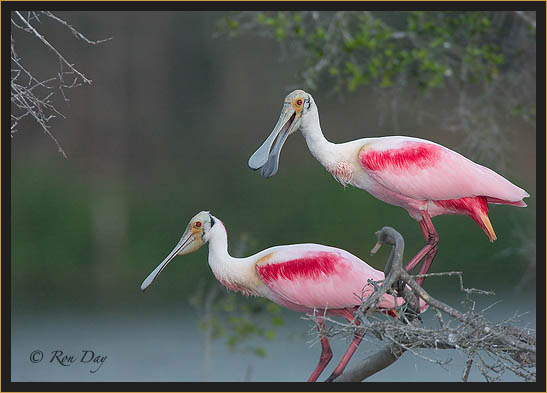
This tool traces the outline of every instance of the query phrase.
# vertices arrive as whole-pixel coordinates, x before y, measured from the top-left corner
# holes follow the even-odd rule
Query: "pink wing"
[[[257,264],[256,269],[260,278],[273,293],[284,301],[310,309],[338,309],[356,306],[361,304],[360,297],[368,297],[373,291],[373,286],[366,281],[370,279],[377,281],[384,278],[383,272],[376,270],[355,256],[343,250],[314,244],[297,245],[280,247]],[[393,297],[386,295],[378,305],[382,308],[392,308],[394,304]],[[294,308],[285,303],[287,307]]]
[[[487,196],[491,203],[512,202],[518,206],[527,206],[521,200],[529,195],[523,190],[488,168],[475,163],[456,152],[435,143],[416,138],[404,137],[386,137],[364,146],[359,153],[359,160],[362,167],[371,178],[388,189],[416,200],[442,200],[476,196]]]

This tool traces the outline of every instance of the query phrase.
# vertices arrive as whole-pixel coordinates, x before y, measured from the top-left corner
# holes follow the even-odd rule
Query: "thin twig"
[[[45,37],[38,32],[20,13],[19,11],[15,11],[15,14],[17,14],[30,31],[44,44],[50,49],[61,59],[63,63],[71,69],[71,71],[80,76],[85,83],[91,84],[93,82],[83,74],[77,70],[74,66],[65,59],[63,55],[52,46],[45,38]]]
[[[74,27],[64,20],[58,17],[49,11],[42,11],[43,14],[53,19],[69,28],[72,33],[78,38],[83,40],[87,43],[90,44],[95,45],[109,41],[113,38],[111,37],[105,39],[99,40],[94,41],[89,39],[77,30]]]

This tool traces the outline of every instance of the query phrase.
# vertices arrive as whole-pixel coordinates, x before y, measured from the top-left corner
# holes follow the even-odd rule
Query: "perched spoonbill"
[[[241,292],[246,295],[264,297],[282,306],[295,311],[342,316],[350,322],[354,321],[353,313],[365,298],[374,292],[374,287],[368,283],[369,279],[376,281],[384,280],[384,273],[373,268],[359,258],[344,250],[317,244],[298,244],[272,247],[245,258],[234,258],[229,255],[226,229],[221,221],[206,211],[202,211],[192,218],[180,240],[173,250],[143,282],[141,287],[143,291],[149,286],[175,256],[192,253],[208,242],[210,247],[208,261],[214,275],[220,283],[230,290]],[[315,382],[333,356],[328,339],[323,335],[324,323],[319,316],[317,324],[321,337],[322,350],[319,362],[308,381]],[[363,337],[363,333],[358,332],[331,376],[331,380],[341,374]],[[378,303],[379,310],[394,316],[393,308],[395,308],[394,296],[385,294]],[[420,299],[420,312],[424,311],[428,306]],[[397,300],[398,306],[404,302],[400,296]]]
[[[266,178],[276,175],[281,148],[289,135],[300,129],[313,156],[344,186],[348,184],[365,190],[375,197],[387,203],[402,207],[419,223],[426,241],[425,245],[405,268],[408,272],[425,257],[420,274],[427,272],[436,254],[439,237],[430,218],[444,214],[458,214],[467,215],[479,225],[492,242],[497,239],[488,216],[488,203],[526,207],[523,197],[529,197],[528,193],[488,168],[484,167],[445,147],[433,142],[417,138],[402,136],[373,137],[337,144],[329,142],[323,135],[320,125],[317,105],[311,95],[302,90],[295,90],[286,96],[279,120],[269,136],[248,161],[249,167],[254,170],[260,169],[260,174]],[[423,278],[418,278],[419,283],[423,283]]]

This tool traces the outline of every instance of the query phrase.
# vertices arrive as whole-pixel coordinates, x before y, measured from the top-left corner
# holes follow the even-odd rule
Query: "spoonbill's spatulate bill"
[[[384,273],[373,268],[357,257],[344,250],[317,244],[298,244],[272,247],[245,258],[234,258],[229,255],[226,230],[222,222],[208,212],[202,211],[192,218],[176,247],[165,259],[144,281],[140,287],[143,291],[154,281],[174,256],[188,254],[195,251],[208,242],[210,247],[208,261],[214,275],[226,288],[248,295],[264,297],[282,306],[299,312],[335,315],[343,316],[350,322],[354,320],[353,312],[361,303],[361,297],[365,298],[374,292],[374,287],[368,283],[369,279],[376,281],[384,280]],[[333,356],[327,337],[321,337],[322,350],[320,360],[308,381],[316,381]],[[363,337],[363,333],[356,333],[355,337],[332,375],[340,375]],[[378,303],[379,311],[390,313],[395,306],[394,296],[385,294]],[[324,328],[323,321],[318,317],[318,328],[321,332]],[[421,301],[419,310],[424,311],[427,305]],[[403,298],[397,298],[397,306],[403,303]]]
[[[278,169],[279,155],[283,145],[289,135],[300,129],[313,156],[343,185],[351,185],[365,190],[375,197],[387,203],[402,207],[419,223],[427,243],[405,268],[409,271],[425,257],[420,273],[426,273],[437,251],[438,236],[430,217],[445,214],[456,214],[467,215],[476,222],[492,242],[497,239],[488,216],[488,204],[503,204],[521,207],[527,206],[523,200],[529,194],[490,169],[480,165],[445,147],[430,141],[406,136],[396,136],[365,138],[339,144],[329,142],[324,136],[320,126],[318,109],[311,95],[301,90],[295,90],[286,97],[279,120],[270,135],[258,150],[250,157],[248,164],[251,169],[258,170],[263,177],[274,176]],[[418,278],[418,282],[423,283],[423,278]]]

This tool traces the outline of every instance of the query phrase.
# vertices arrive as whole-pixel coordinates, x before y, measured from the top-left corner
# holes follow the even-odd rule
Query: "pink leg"
[[[332,351],[327,337],[323,336],[323,333],[325,329],[323,320],[318,318],[317,323],[317,327],[319,332],[322,349],[319,362],[309,378],[307,382],[315,382],[332,358]]]
[[[423,220],[418,221],[419,224],[425,239],[427,241],[429,236],[428,235],[429,232],[427,226],[425,222],[425,220],[421,219]]]
[[[345,353],[336,368],[325,382],[331,382],[341,374],[344,370],[362,340],[364,336],[364,331],[359,330],[354,334],[354,338],[348,347]],[[354,320],[353,316],[349,311],[342,315],[350,322]],[[357,320],[354,321],[358,325],[361,323]]]
[[[413,268],[425,257],[426,259],[419,273],[420,274],[426,274],[434,259],[438,250],[437,245],[439,238],[438,234],[435,229],[428,213],[424,211],[422,214],[422,220],[418,221],[426,240],[426,244],[407,265],[405,268],[406,271],[409,271]],[[426,278],[418,278],[416,281],[420,286]]]
[[[436,255],[438,250],[438,246],[434,246],[431,250],[427,255],[423,264],[419,272],[420,276],[422,274],[426,274],[428,271]],[[424,280],[425,280],[425,277],[420,277],[416,279],[416,281],[420,286],[422,285]]]

